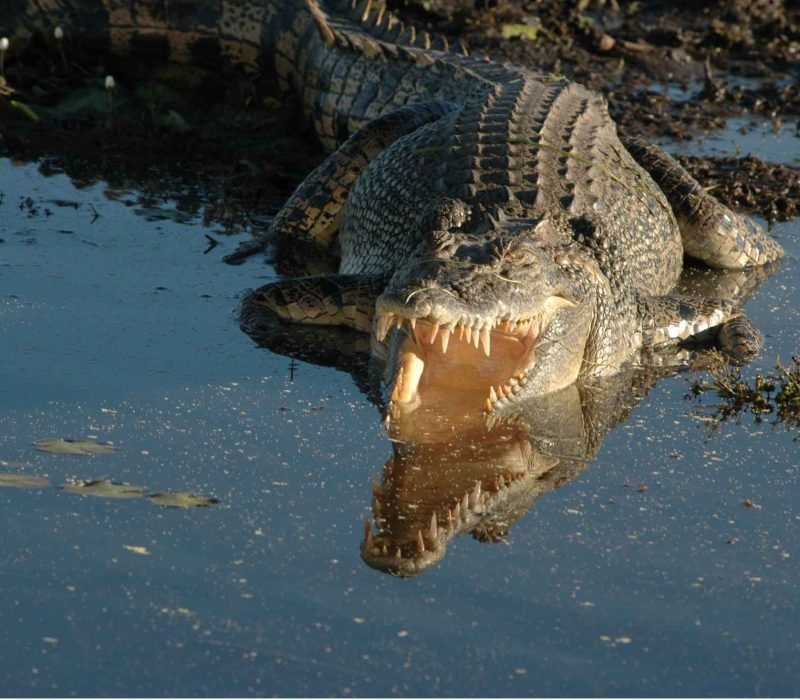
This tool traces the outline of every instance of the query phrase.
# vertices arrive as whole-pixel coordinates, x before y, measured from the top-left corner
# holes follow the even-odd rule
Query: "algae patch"
[[[148,496],[152,503],[163,507],[180,508],[205,507],[219,503],[219,499],[212,497],[199,496],[190,492],[157,492]]]
[[[18,473],[0,473],[0,488],[19,488],[36,489],[48,487],[50,483],[48,479],[34,475]]]
[[[123,482],[121,483],[103,479],[95,480],[77,480],[69,481],[60,488],[67,493],[105,498],[120,499],[126,499],[142,497],[146,494],[146,489],[142,487]]]
[[[116,448],[112,445],[107,443],[99,443],[89,440],[77,440],[58,438],[48,438],[34,441],[34,445],[37,450],[58,454],[81,455],[91,455],[108,454],[114,452]]]

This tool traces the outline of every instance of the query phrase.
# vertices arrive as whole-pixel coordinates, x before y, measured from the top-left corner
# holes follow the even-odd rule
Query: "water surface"
[[[797,434],[746,417],[711,434],[681,376],[660,381],[606,438],[590,466],[556,490],[544,494],[497,545],[460,537],[448,546],[446,558],[417,577],[401,580],[366,567],[359,555],[364,516],[371,517],[371,474],[380,474],[393,451],[375,408],[345,373],[298,362],[257,347],[237,326],[233,312],[243,291],[273,278],[273,271],[257,259],[237,268],[220,263],[236,242],[202,227],[197,217],[176,216],[174,201],[143,212],[134,195],[98,184],[77,189],[64,175],[42,176],[38,164],[0,160],[0,471],[45,476],[52,485],[38,489],[0,488],[3,536],[0,540],[0,687],[9,695],[582,695],[797,695],[800,691],[800,464]],[[790,255],[744,307],[766,335],[764,348],[750,375],[800,351],[800,285],[798,221],[773,228]],[[188,491],[221,499],[209,508],[164,509],[143,498],[115,500],[70,494],[57,488],[69,479],[128,481],[152,491]],[[115,453],[85,458],[37,452],[32,441],[50,436],[111,441]],[[797,137],[783,131],[777,148],[767,136],[747,146],[763,158],[791,162],[800,155]],[[206,232],[223,241],[206,255]],[[714,143],[738,139],[735,125]]]

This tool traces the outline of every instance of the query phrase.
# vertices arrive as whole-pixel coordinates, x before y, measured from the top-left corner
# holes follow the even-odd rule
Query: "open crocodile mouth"
[[[391,312],[377,316],[375,331],[378,340],[383,341],[392,330],[405,336],[399,346],[397,368],[392,384],[391,399],[394,404],[415,405],[423,399],[435,401],[454,389],[480,393],[483,410],[490,411],[499,402],[516,394],[536,360],[536,345],[545,327],[544,314],[514,319],[498,319],[481,326],[465,318],[446,323],[437,322],[429,318],[414,318]]]

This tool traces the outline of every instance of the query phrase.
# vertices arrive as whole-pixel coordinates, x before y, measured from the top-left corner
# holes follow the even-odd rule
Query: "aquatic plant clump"
[[[773,416],[772,424],[781,424],[789,430],[800,430],[800,355],[795,355],[787,366],[778,357],[774,369],[764,374],[758,373],[751,380],[743,376],[741,368],[727,365],[721,360],[711,371],[711,381],[693,380],[690,387],[691,395],[700,400],[710,392],[715,394],[722,402],[710,405],[714,410],[709,416],[713,421],[713,429],[730,419],[738,423],[744,413],[750,412],[756,425],[762,423],[767,416]]]

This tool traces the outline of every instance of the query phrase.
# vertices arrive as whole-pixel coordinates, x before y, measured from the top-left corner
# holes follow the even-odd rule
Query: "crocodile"
[[[560,76],[471,54],[464,47],[407,24],[374,0],[204,0],[191,4],[110,0],[18,0],[26,26],[64,25],[71,33],[103,31],[116,51],[153,46],[166,58],[183,61],[211,54],[273,75],[282,89],[296,95],[329,156],[299,185],[263,237],[227,258],[236,263],[277,239],[282,249],[317,249],[339,258],[336,272],[279,280],[248,293],[239,310],[243,326],[250,329],[277,317],[293,323],[348,326],[370,335],[373,354],[382,361],[390,413],[452,400],[453,391],[480,389],[477,409],[500,414],[531,397],[546,396],[580,380],[613,375],[628,365],[646,363],[650,351],[695,341],[719,345],[732,359],[746,360],[761,343],[758,330],[732,299],[693,297],[673,293],[686,256],[718,269],[740,269],[772,263],[783,251],[754,221],[723,206],[669,155],[653,144],[618,132],[602,96]]]

